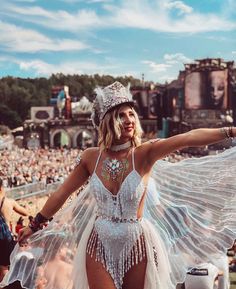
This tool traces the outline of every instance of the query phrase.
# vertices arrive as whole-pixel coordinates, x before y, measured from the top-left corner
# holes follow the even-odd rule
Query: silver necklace
[[[113,151],[117,152],[128,148],[132,146],[132,145],[131,141],[129,141],[123,144],[117,145],[112,145],[110,149],[112,151]]]

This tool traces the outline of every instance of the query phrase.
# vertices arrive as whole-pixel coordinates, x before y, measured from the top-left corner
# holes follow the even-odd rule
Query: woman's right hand
[[[33,233],[34,232],[30,229],[31,228],[27,226],[27,227],[22,228],[19,232],[18,234],[18,238],[17,242],[18,240],[20,247],[22,243],[23,245],[27,240]]]

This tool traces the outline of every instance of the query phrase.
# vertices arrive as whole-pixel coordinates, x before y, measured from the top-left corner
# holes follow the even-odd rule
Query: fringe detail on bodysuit
[[[136,265],[144,259],[146,258],[146,253],[144,236],[141,228],[137,227],[132,232],[131,240],[125,244],[120,252],[118,259],[114,257],[114,248],[105,248],[104,244],[100,238],[98,233],[94,228],[90,236],[89,241],[87,245],[87,252],[92,258],[95,254],[95,259],[97,262],[101,262],[104,267],[110,274],[114,281],[114,283],[117,289],[122,289],[123,279],[124,275],[129,271],[132,266]],[[114,246],[118,245],[114,239]]]

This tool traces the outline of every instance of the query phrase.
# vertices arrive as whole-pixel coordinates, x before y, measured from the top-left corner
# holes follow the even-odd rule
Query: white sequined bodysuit
[[[131,266],[141,261],[145,256],[145,248],[143,232],[141,224],[141,219],[137,219],[137,213],[140,202],[145,192],[146,188],[139,173],[135,170],[134,157],[134,150],[132,150],[132,170],[125,178],[117,194],[113,194],[106,188],[101,180],[96,173],[97,166],[101,155],[100,153],[96,163],[95,168],[90,181],[91,190],[93,193],[97,203],[97,215],[92,233],[89,239],[87,247],[87,253],[91,255],[95,254],[96,260],[102,263],[113,279],[117,289],[121,289],[123,281],[124,274],[129,270]]]

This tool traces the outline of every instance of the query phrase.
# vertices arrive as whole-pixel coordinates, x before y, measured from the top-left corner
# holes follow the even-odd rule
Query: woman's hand
[[[19,231],[18,236],[18,241],[20,246],[25,243],[28,238],[33,234],[33,232],[28,226],[23,228]]]

